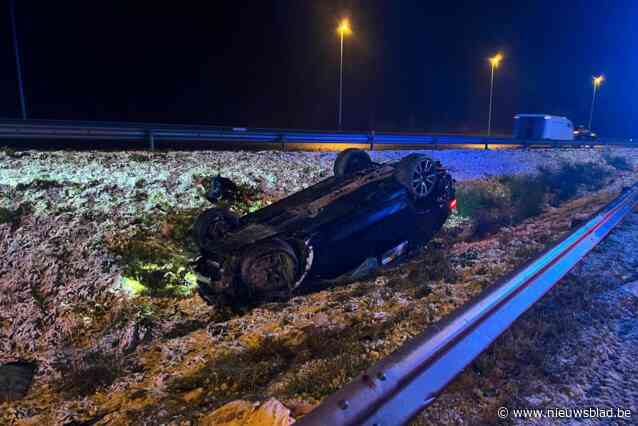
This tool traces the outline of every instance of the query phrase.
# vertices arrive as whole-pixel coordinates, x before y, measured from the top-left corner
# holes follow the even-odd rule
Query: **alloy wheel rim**
[[[418,163],[414,170],[412,180],[412,184],[414,191],[418,198],[426,197],[431,191],[434,185],[435,176],[432,172],[432,162],[428,159],[424,159]]]

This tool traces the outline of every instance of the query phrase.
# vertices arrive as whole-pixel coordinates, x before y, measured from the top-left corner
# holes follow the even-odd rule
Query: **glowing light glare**
[[[349,20],[347,18],[343,18],[345,19],[342,19],[337,29],[337,32],[341,35],[348,35],[352,33]]]
[[[595,86],[599,86],[604,80],[604,78],[601,74],[600,76],[594,76],[593,78],[593,82]]]
[[[450,203],[450,209],[456,209],[457,207],[457,199],[453,199]]]
[[[496,55],[490,58],[489,57],[489,61],[492,66],[492,67],[497,68],[502,60],[503,60],[503,56],[501,53],[497,53]]]

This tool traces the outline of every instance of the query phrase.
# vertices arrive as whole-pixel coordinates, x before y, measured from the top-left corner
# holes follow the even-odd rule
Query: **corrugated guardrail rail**
[[[610,232],[638,202],[638,184],[624,190],[619,197],[609,204],[586,223],[564,238],[557,244],[509,276],[487,289],[472,301],[370,368],[335,394],[329,396],[315,409],[296,423],[301,426],[388,425],[404,424],[433,402],[446,386],[458,375],[518,318],[548,291]]]
[[[73,122],[49,120],[33,120],[23,121],[8,120],[0,122],[0,144],[6,144],[12,141],[29,141],[29,147],[37,149],[48,147],[43,141],[51,140],[62,141],[124,141],[141,143],[152,149],[163,146],[178,147],[180,142],[235,142],[271,144],[275,147],[285,149],[288,144],[318,144],[322,143],[347,144],[368,144],[372,150],[375,145],[426,145],[434,147],[450,145],[482,145],[486,148],[490,145],[512,145],[535,146],[543,145],[576,146],[593,143],[588,141],[518,140],[507,138],[459,135],[378,132],[341,132],[274,129],[255,129],[186,125],[172,125],[136,123]],[[638,142],[631,139],[601,139],[594,142],[598,145],[609,145],[638,146]]]

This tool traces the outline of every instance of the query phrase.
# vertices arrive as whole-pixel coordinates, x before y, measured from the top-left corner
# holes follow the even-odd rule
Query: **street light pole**
[[[342,103],[343,81],[343,56],[344,34],[342,30],[340,33],[340,67],[339,90],[339,96],[338,119],[338,129],[341,130],[342,128]]]
[[[604,78],[601,76],[597,76],[599,77],[593,77],[593,92],[592,101],[590,109],[590,115],[589,117],[588,128],[590,132],[592,123],[594,106],[596,95],[598,87],[602,82]]]
[[[340,59],[339,82],[339,89],[338,112],[338,129],[341,130],[342,128],[342,115],[343,81],[343,60],[344,38],[345,35],[348,35],[352,33],[348,19],[343,19],[340,23],[337,30],[340,35]]]
[[[12,26],[12,35],[14,47],[16,63],[16,70],[18,83],[20,102],[22,119],[26,121],[26,107],[22,77],[20,56],[17,35],[17,26],[15,16],[15,0],[10,0],[10,15]]]
[[[493,91],[494,73],[495,67],[493,63],[491,66],[491,70],[490,91],[489,103],[488,122],[488,126],[487,135],[490,136],[491,134],[491,125],[492,111],[493,95]]]
[[[487,136],[491,136],[492,107],[493,103],[493,96],[494,76],[495,70],[498,66],[500,62],[503,58],[502,54],[499,53],[489,59],[491,67],[490,92],[489,104],[488,117],[488,125]]]

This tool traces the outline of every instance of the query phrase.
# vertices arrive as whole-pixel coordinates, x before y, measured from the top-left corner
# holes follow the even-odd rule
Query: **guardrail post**
[[[286,151],[286,138],[284,134],[281,134],[279,138],[279,139],[281,143],[281,149],[282,151]]]
[[[155,150],[155,146],[154,135],[152,131],[153,130],[149,130],[147,134],[149,145],[150,150],[153,151]]]
[[[369,135],[368,140],[369,138],[370,147],[370,151],[372,151],[374,150],[375,132],[376,131],[372,130]]]
[[[489,149],[488,144],[488,139],[486,138],[484,138],[484,149],[487,150]]]

